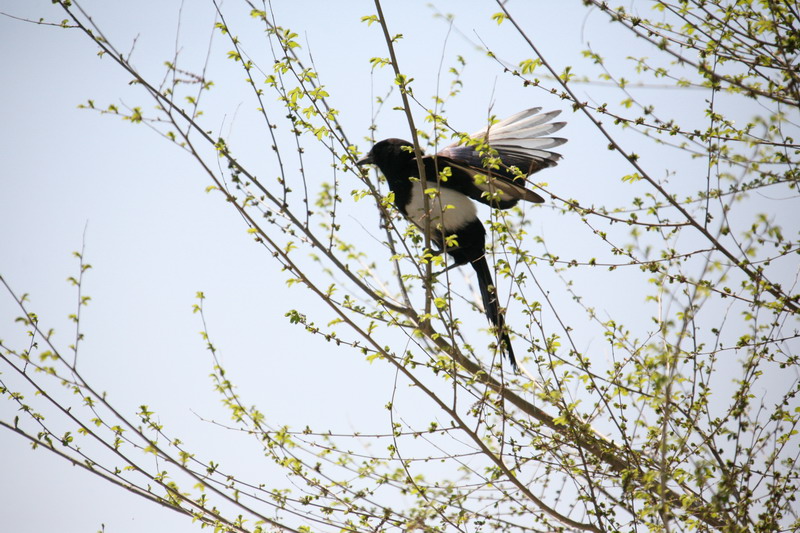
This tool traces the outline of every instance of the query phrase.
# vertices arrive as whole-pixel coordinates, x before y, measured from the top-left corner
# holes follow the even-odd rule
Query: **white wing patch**
[[[438,194],[428,198],[428,204],[430,215],[430,229],[437,230],[444,229],[446,233],[452,233],[462,228],[477,218],[476,206],[466,195],[448,188],[438,188]],[[411,198],[406,208],[408,218],[420,228],[425,228],[426,213],[424,209],[424,202],[422,184],[415,180],[412,184]],[[429,183],[429,189],[436,189],[436,184]]]
[[[565,143],[567,139],[561,138],[547,137],[565,126],[566,122],[549,122],[561,113],[558,110],[540,114],[541,108],[533,108],[518,113],[502,121],[498,122],[470,135],[471,138],[485,141],[498,152],[500,158],[506,166],[517,166],[525,176],[549,166],[554,166],[561,159],[560,155],[549,150]],[[483,166],[483,157],[474,150],[475,146],[465,145],[458,141],[443,149],[439,154],[477,167]],[[508,172],[505,177],[512,177]]]

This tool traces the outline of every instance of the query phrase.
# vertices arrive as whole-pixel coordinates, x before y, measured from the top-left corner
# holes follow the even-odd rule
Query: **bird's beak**
[[[374,162],[372,158],[371,153],[368,153],[366,156],[360,159],[356,162],[356,166],[362,166],[368,164],[373,164]]]

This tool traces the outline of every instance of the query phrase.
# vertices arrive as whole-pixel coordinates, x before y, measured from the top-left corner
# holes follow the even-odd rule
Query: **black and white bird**
[[[471,135],[469,142],[452,144],[436,154],[422,156],[428,192],[428,211],[425,210],[424,192],[412,143],[398,139],[386,139],[375,144],[365,157],[358,161],[356,165],[375,164],[384,175],[393,194],[395,207],[421,230],[429,228],[431,241],[441,250],[451,256],[455,266],[471,264],[476,272],[485,313],[495,329],[501,350],[506,353],[514,370],[517,364],[494,286],[492,274],[485,256],[485,229],[478,216],[474,200],[498,209],[510,209],[520,200],[542,204],[543,198],[525,187],[526,177],[542,169],[556,165],[561,156],[549,150],[564,143],[566,139],[548,136],[564,127],[565,122],[551,122],[561,111],[541,112],[541,108],[533,108],[521,112]]]

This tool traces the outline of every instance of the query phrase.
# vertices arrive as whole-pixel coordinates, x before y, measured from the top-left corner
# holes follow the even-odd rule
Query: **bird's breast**
[[[413,182],[408,204],[406,206],[406,214],[411,221],[420,228],[425,228],[426,219],[430,219],[430,229],[439,231],[443,229],[449,234],[461,229],[471,222],[477,219],[477,212],[475,204],[465,195],[457,191],[445,187],[437,188],[436,184],[429,184],[428,190],[439,191],[434,194],[428,196],[428,212],[425,211],[423,187],[419,181]]]

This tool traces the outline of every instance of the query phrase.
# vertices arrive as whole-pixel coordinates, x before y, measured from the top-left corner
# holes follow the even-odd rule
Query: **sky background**
[[[99,105],[152,105],[109,58],[98,58],[94,44],[77,31],[33,24],[0,15],[0,160],[0,273],[17,293],[30,293],[30,308],[54,329],[62,347],[71,343],[74,331],[66,316],[75,311],[76,291],[64,280],[78,271],[72,252],[85,245],[85,260],[92,265],[83,288],[93,301],[83,311],[85,339],[79,361],[86,377],[131,415],[144,403],[181,439],[255,480],[266,467],[243,459],[259,450],[202,419],[227,420],[209,378],[212,362],[200,336],[200,318],[191,312],[197,290],[206,294],[206,316],[213,340],[244,398],[284,424],[352,430],[389,430],[385,408],[395,381],[388,364],[370,364],[352,351],[338,350],[290,324],[284,315],[289,309],[316,310],[321,323],[328,315],[304,289],[286,287],[286,276],[253,240],[239,216],[217,195],[204,192],[209,181],[192,159],[147,128],[76,107],[91,98]],[[426,2],[385,2],[391,32],[404,34],[397,48],[401,67],[415,78],[415,92],[425,104],[438,85],[446,90],[450,77],[438,73],[459,54],[467,58],[461,94],[446,106],[452,124],[464,132],[483,128],[490,105],[500,118],[532,106],[564,110],[564,161],[544,177],[558,193],[587,203],[614,204],[623,187],[628,197],[632,186],[620,184],[625,166],[562,100],[504,75],[497,63],[475,51],[474,42],[484,41],[498,56],[515,64],[532,55],[517,36],[490,19],[497,6],[487,2],[439,1],[431,3],[439,12],[456,14],[454,32]],[[194,531],[198,528],[183,517],[136,498],[43,451],[33,451],[19,436],[0,430],[0,513],[3,532],[32,533],[50,530],[82,532]],[[378,26],[361,23],[360,18],[375,12],[372,2],[277,1],[273,5],[278,23],[298,32],[303,54],[310,51],[349,137],[365,152],[375,97],[384,95],[392,83],[388,71],[372,73],[369,58],[386,54]],[[511,1],[508,6],[558,71],[568,64],[591,69],[580,53],[589,43],[600,52],[618,52],[630,44],[612,32],[601,14],[584,10],[580,2]],[[121,50],[133,47],[134,65],[158,80],[175,49],[179,2],[105,0],[80,3]],[[209,128],[226,133],[229,145],[261,175],[269,175],[272,161],[267,138],[239,69],[223,55],[229,47],[217,33],[208,76],[215,81],[207,110]],[[209,2],[186,1],[180,26],[181,62],[201,68],[215,17]],[[533,229],[547,236],[565,256],[593,256],[592,243],[578,238],[587,229],[545,207],[535,211]],[[627,285],[624,273],[597,272],[582,280],[595,306],[642,306],[643,294]],[[65,15],[47,0],[4,0],[0,11],[14,17],[60,21]],[[265,57],[266,41],[237,2],[225,2],[232,26],[248,48]],[[368,239],[378,217],[367,201],[357,205],[346,197],[348,231],[357,239]],[[0,298],[0,339],[20,343],[22,329],[12,322],[20,312],[4,294]],[[407,136],[404,117],[388,107],[379,115],[376,137]],[[601,86],[586,85],[582,97],[599,102],[622,97]],[[673,105],[678,116],[691,117],[703,104],[702,94]],[[310,154],[307,163],[325,177],[330,160]],[[343,176],[343,191],[359,187],[353,176]],[[4,420],[13,417],[13,406],[6,402],[0,407]],[[398,400],[413,405],[414,393],[401,391]],[[268,94],[273,114],[280,116],[280,105]],[[581,349],[600,343],[587,335]],[[630,68],[612,60],[611,67]]]

